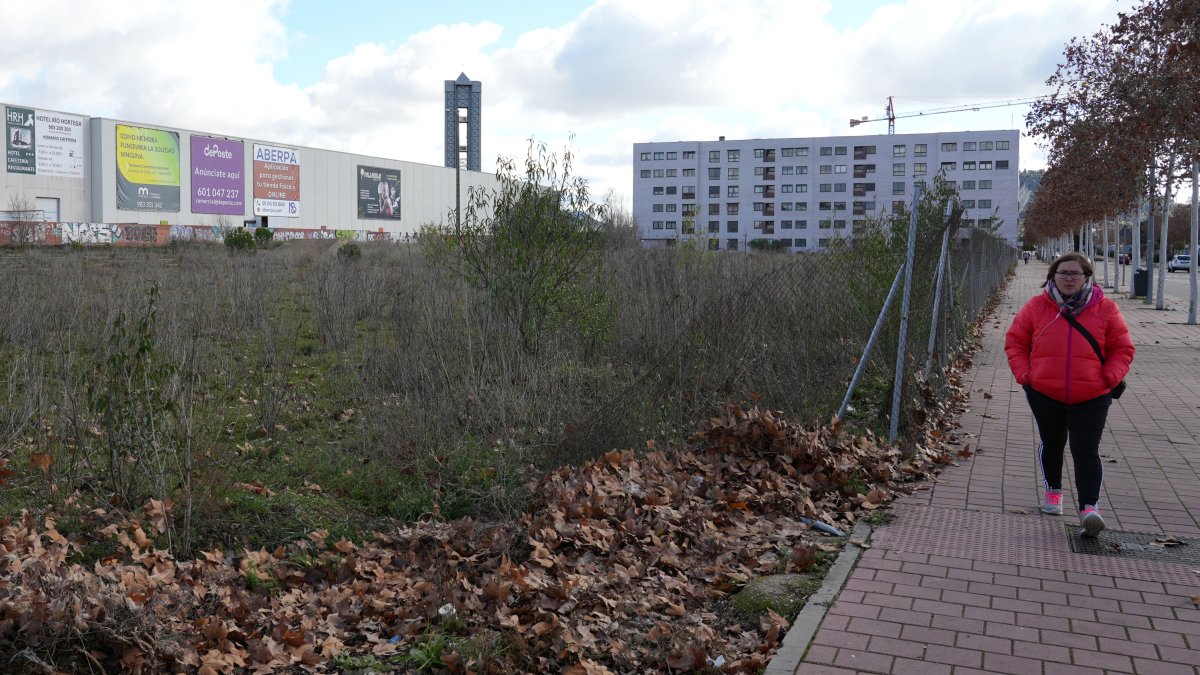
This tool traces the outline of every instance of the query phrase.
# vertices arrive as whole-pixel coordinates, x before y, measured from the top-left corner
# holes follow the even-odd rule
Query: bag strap
[[[1061,314],[1090,344],[1094,350],[1102,365],[1105,363],[1105,358],[1096,340],[1087,329],[1082,326],[1068,310],[1062,310]]]

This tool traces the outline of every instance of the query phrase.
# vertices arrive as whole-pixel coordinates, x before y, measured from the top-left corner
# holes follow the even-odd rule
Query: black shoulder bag
[[[1077,320],[1068,310],[1063,310],[1060,314],[1089,342],[1103,366],[1106,360],[1096,340]],[[1126,383],[1124,379],[1110,391],[1112,399],[1120,399],[1126,388]]]

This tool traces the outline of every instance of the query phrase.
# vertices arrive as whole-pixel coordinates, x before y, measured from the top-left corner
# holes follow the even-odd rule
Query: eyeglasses
[[[1074,271],[1057,271],[1056,276],[1063,278],[1068,278],[1072,279],[1077,278],[1084,276],[1084,272]]]

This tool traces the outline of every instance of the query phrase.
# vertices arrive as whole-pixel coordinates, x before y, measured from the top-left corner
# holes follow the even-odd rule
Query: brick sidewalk
[[[1004,333],[1021,304],[1039,291],[1047,265],[1035,262],[1017,265],[1017,274],[985,332],[983,344],[970,373],[970,409],[960,422],[975,456],[945,471],[929,488],[900,499],[892,506],[896,521],[875,531],[872,542],[824,620],[796,673],[954,673],[1072,674],[1131,673],[1200,675],[1200,610],[1189,598],[1200,593],[1200,567],[1124,557],[1072,553],[1064,523],[1077,524],[1069,451],[1064,465],[1065,517],[1046,516],[1037,511],[1040,489],[1036,460],[1037,431],[1022,391],[1013,380],[1003,352]],[[1109,529],[1200,537],[1200,326],[1187,326],[1187,303],[1170,297],[1165,311],[1105,290],[1120,303],[1138,350],[1123,398],[1112,405],[1101,449],[1105,473],[1101,507]]]

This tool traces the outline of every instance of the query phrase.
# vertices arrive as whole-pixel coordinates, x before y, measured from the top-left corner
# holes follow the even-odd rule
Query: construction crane
[[[1003,107],[1032,103],[1046,97],[1042,96],[975,104],[954,106],[900,114],[895,114],[893,97],[889,95],[885,109],[885,117],[870,118],[864,115],[861,119],[850,119],[850,126],[854,127],[864,123],[880,121],[887,118],[888,124],[888,135],[895,135],[895,120],[900,118],[915,117],[965,111],[977,111],[983,109]]]

